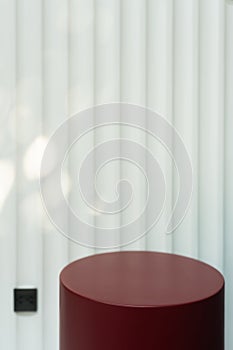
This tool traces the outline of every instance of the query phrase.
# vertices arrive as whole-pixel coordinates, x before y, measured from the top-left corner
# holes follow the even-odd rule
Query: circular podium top
[[[224,287],[224,279],[220,273],[212,267],[202,262],[189,258],[172,254],[141,251],[128,251],[126,252],[117,252],[100,254],[87,257],[76,261],[65,267],[61,273],[60,279],[63,286],[71,292],[82,297],[101,303],[122,306],[145,307],[158,307],[178,305],[197,302],[211,297],[219,292]]]

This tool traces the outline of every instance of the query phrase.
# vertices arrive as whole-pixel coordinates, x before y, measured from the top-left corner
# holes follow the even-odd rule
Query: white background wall
[[[41,155],[49,137],[59,124],[74,113],[97,104],[119,101],[129,102],[148,107],[159,112],[175,126],[181,135],[191,156],[194,173],[194,192],[190,210],[182,224],[173,235],[158,234],[154,229],[145,237],[123,249],[146,249],[173,252],[201,259],[220,269],[226,277],[226,349],[231,350],[233,346],[232,328],[233,324],[233,241],[232,237],[233,227],[233,57],[233,1],[214,0],[101,0],[0,0],[0,7],[0,236],[0,340],[1,348],[12,350],[45,350],[58,349],[58,274],[62,267],[70,261],[99,251],[83,247],[69,241],[56,231],[42,209],[38,179]],[[166,171],[168,190],[164,221],[169,214],[172,204],[172,198],[177,185],[172,175],[171,162],[159,145],[154,143],[148,136],[125,127],[111,127],[106,130],[99,130],[85,138],[71,153],[67,169],[68,193],[71,201],[77,209],[83,205],[72,190],[72,180],[76,173],[76,163],[91,147],[105,140],[120,136],[135,140],[144,144],[157,155],[161,165]],[[27,315],[13,313],[13,288],[27,285],[37,287],[39,291],[39,308],[37,314]],[[117,163],[109,167],[99,185],[103,195],[108,196],[109,190],[119,176],[132,177],[132,168]],[[145,195],[139,174],[135,172],[133,177],[140,201],[128,213],[114,219],[115,226],[123,222],[137,210]],[[100,225],[103,220],[101,216],[93,216],[93,223]]]

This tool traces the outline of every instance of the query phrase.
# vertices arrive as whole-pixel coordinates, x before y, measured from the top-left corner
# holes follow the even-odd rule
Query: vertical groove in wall
[[[171,52],[171,57],[172,55],[171,62],[171,76],[172,74],[171,83],[171,124],[174,125],[174,102],[175,98],[174,89],[175,88],[174,79],[175,75],[174,72],[175,64],[174,66],[175,46],[175,17],[174,19],[175,13],[175,5],[173,0],[172,2],[172,6],[171,11],[172,15],[171,26],[171,47],[172,45]],[[171,198],[172,207],[173,209],[175,201],[174,180],[174,170],[172,167],[171,173],[172,177],[171,182],[172,191]],[[171,245],[171,253],[174,253],[174,237],[172,232]],[[172,140],[172,146],[174,151],[174,136]]]
[[[171,0],[169,0],[168,15],[168,50],[168,63],[167,94],[167,118],[170,124],[174,125],[173,124],[174,112],[173,114],[174,104],[174,67],[173,63],[174,53],[174,2]],[[168,189],[170,189],[170,197],[168,197],[169,202],[168,205],[168,216],[169,218],[169,213],[173,208],[173,171],[171,163],[169,163],[167,172],[170,172],[170,176],[168,179]],[[173,234],[171,237],[167,237],[168,241],[167,248],[167,252],[172,252],[173,248]]]
[[[65,119],[67,115],[67,82],[68,54],[67,50],[68,22],[68,3],[63,1],[52,0],[43,2],[43,94],[43,112],[42,116],[43,126],[43,136],[46,143],[50,136]],[[68,262],[68,247],[67,240],[53,225],[46,214],[44,213],[42,222],[43,236],[43,346],[43,350],[58,349],[59,343],[58,311],[59,309],[59,272],[64,265]],[[66,227],[68,225],[66,213],[63,213]]]
[[[42,246],[41,223],[41,205],[38,180],[39,174],[39,155],[41,144],[42,88],[42,73],[41,66],[42,60],[41,51],[41,5],[40,1],[33,2],[26,0],[22,0],[17,2],[17,97],[17,164],[18,168],[17,177],[18,184],[17,191],[17,225],[18,229],[17,252],[17,286],[22,286],[37,287],[39,291],[38,308],[38,312],[30,317],[22,314],[17,314],[17,349],[22,350],[32,349],[39,350],[42,346]]]
[[[193,192],[191,204],[186,216],[180,226],[174,233],[173,237],[174,241],[174,252],[196,257],[198,254],[197,223],[198,181],[197,183],[198,175],[197,147],[198,137],[198,82],[198,37],[197,33],[198,23],[198,4],[196,0],[177,0],[174,4],[174,97],[174,119],[173,124],[179,133],[189,154],[193,169]],[[176,178],[174,175],[174,193],[176,197],[179,186]],[[174,153],[176,153],[176,146],[174,143]]]
[[[200,182],[200,167],[201,163],[200,154],[201,150],[200,143],[199,137],[200,139],[200,113],[201,115],[200,98],[201,94],[200,93],[201,88],[200,83],[200,70],[201,56],[200,52],[201,46],[201,32],[200,28],[201,14],[201,0],[198,0],[198,39],[197,37],[199,55],[198,56],[198,73],[197,71],[198,79],[198,111],[197,109],[198,114],[197,118],[199,119],[197,120],[198,126],[198,135],[197,156],[198,178],[198,182]],[[197,233],[198,237],[197,238],[198,245],[197,249],[198,255],[198,259],[200,259],[201,243],[201,234],[200,236],[201,223],[200,216],[201,218],[200,207],[200,184],[198,187],[198,191],[197,195],[198,199],[197,206],[198,204],[198,210],[197,219],[198,221],[197,226],[198,230]]]
[[[148,16],[149,18],[148,11],[148,1],[146,1],[145,6],[145,37],[145,45],[144,43],[145,56],[144,61],[145,59],[145,89],[144,104],[145,108],[147,108],[148,94]],[[149,143],[147,131],[144,135],[144,146],[145,148],[143,156],[145,157],[145,172],[147,175],[149,170],[148,153],[147,155]],[[148,244],[148,233],[147,229],[148,217],[147,212],[145,217],[144,224],[144,236],[142,237],[144,240],[144,250],[147,250]],[[148,130],[147,110],[145,110],[144,118],[145,118],[144,126],[146,131]],[[147,186],[146,184],[144,191],[144,201],[146,202],[147,198],[146,197]],[[146,206],[145,209],[146,211]]]
[[[220,269],[223,274],[224,272],[224,265],[225,243],[225,223],[224,219],[225,207],[225,191],[224,193],[225,185],[225,133],[226,99],[226,1],[222,2],[224,3],[220,3],[220,16],[221,34],[220,41],[221,39],[220,52],[220,61],[221,83],[222,94],[221,99],[221,110],[220,114],[222,117],[222,121],[220,121],[220,130],[222,139],[220,144],[221,152],[221,160],[220,165],[222,172],[220,181],[221,189],[221,204],[220,215],[221,219],[222,233],[220,245],[221,262]]]
[[[169,121],[171,121],[171,92],[172,68],[171,70],[172,57],[171,53],[172,49],[172,2],[169,0],[148,0],[148,6],[147,29],[147,107],[151,109]],[[171,251],[172,236],[165,234],[166,227],[172,210],[171,204],[172,184],[172,164],[171,159],[167,151],[161,143],[148,134],[147,137],[147,147],[153,154],[156,158],[166,179],[166,185],[167,193],[165,205],[163,213],[157,224],[151,229],[147,235],[147,248],[151,250],[167,251]]]
[[[224,108],[223,103],[224,90],[223,86],[224,54],[224,2],[221,0],[208,0],[200,2],[201,15],[200,18],[200,126],[199,130],[200,134],[200,167],[199,171],[200,183],[200,198],[199,202],[200,224],[200,258],[222,269],[223,257],[222,253],[223,243],[223,217],[222,213],[223,207],[223,133]]]
[[[96,4],[95,0],[93,0],[93,106],[96,106],[96,28],[97,25],[96,20]],[[93,170],[95,174],[96,171],[96,162],[94,157],[93,166]],[[93,140],[93,145],[95,148],[96,140],[96,136],[94,131]],[[95,228],[97,223],[95,213],[92,214],[94,214],[93,221]],[[94,123],[96,118],[95,111],[94,109],[93,111],[93,123]],[[97,242],[97,238],[96,229],[95,232],[94,239],[96,245]],[[94,249],[94,253],[96,254],[99,252],[98,251],[95,246]],[[96,192],[94,195],[94,200],[96,204],[97,199],[96,196]]]
[[[44,91],[45,85],[45,67],[44,63],[45,37],[45,30],[44,3],[45,2],[41,1],[41,138],[45,138],[44,136],[45,132],[44,127],[45,123],[44,119],[45,105]],[[42,247],[41,256],[42,264],[41,262],[42,274],[42,281],[43,289],[38,292],[42,294],[42,298],[41,302],[43,313],[41,316],[42,322],[42,327],[41,334],[42,338],[41,342],[41,346],[46,349],[46,336],[45,321],[44,323],[45,317],[45,304],[46,296],[44,292],[45,290],[46,277],[45,270],[45,261],[46,257],[45,252],[45,248],[46,248],[44,235],[45,233],[44,226],[44,214],[46,213],[41,212],[41,225]],[[54,339],[56,339],[56,335],[54,333]],[[40,184],[40,178],[39,181]]]
[[[95,79],[94,75],[95,49],[94,35],[95,21],[95,2],[92,0],[83,0],[75,1],[71,0],[70,3],[69,58],[69,91],[68,95],[69,111],[69,117],[76,114],[82,110],[86,109],[94,105],[94,83]],[[77,175],[81,162],[84,157],[91,149],[94,143],[94,138],[93,133],[89,132],[73,145],[69,153],[67,170],[70,178],[70,190],[69,199],[71,206],[76,214],[91,225],[94,225],[93,212],[87,211],[87,207],[81,197],[79,191],[77,179]],[[71,261],[93,253],[93,249],[86,248],[72,241],[69,241],[69,258]],[[81,228],[77,227],[77,232]],[[92,173],[93,167],[90,171]]]
[[[232,135],[233,125],[233,66],[233,43],[232,39],[233,27],[233,2],[226,2],[226,26],[225,28],[226,32],[225,45],[226,43],[225,52],[225,129],[225,172],[224,207],[225,211],[224,220],[225,225],[224,228],[225,237],[224,244],[224,273],[226,281],[226,309],[225,307],[226,315],[226,349],[228,350],[232,349],[233,339],[232,331],[233,323],[233,302],[232,298],[233,284],[233,272],[232,268],[233,264],[232,243],[233,221],[232,209],[233,203],[233,162],[232,164],[233,156],[233,139]]]
[[[14,0],[10,0],[1,5],[5,8],[0,11],[0,41],[1,45],[0,66],[0,74],[1,78],[0,91],[0,128],[2,132],[0,140],[0,267],[0,279],[1,283],[0,292],[1,307],[0,324],[0,331],[1,347],[4,349],[10,349],[14,350],[16,345],[16,328],[15,315],[13,309],[13,291],[16,281],[16,215],[16,163],[15,151],[16,145],[16,124],[15,101],[15,48],[16,42],[15,19],[15,9],[16,5]]]
[[[123,64],[122,49],[123,35],[122,26],[122,17],[123,11],[122,9],[124,0],[119,0],[119,102],[122,102],[122,62]],[[120,229],[120,243],[121,243],[123,239],[122,235],[121,228],[124,223],[123,222],[122,214],[120,214],[120,221],[119,225]],[[123,177],[122,166],[120,165],[119,174],[121,180]],[[119,116],[120,122],[122,121],[122,117],[121,108],[120,106]],[[123,153],[122,144],[121,146],[120,144],[120,157]],[[121,192],[119,194],[121,199],[121,203],[123,200],[123,195]],[[120,139],[122,132],[122,127],[120,123]],[[122,250],[122,246],[121,245],[120,250]]]

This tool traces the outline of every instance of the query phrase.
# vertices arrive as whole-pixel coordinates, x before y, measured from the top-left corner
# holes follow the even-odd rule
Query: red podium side
[[[116,252],[96,255],[73,262],[62,271],[60,278],[60,350],[152,350],[224,350],[224,279],[218,271],[206,264],[193,259],[171,254],[148,252]]]

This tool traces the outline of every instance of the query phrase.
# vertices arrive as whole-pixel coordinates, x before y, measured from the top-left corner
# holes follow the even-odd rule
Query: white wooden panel
[[[33,286],[39,288],[39,293],[38,312],[30,315],[25,314],[17,314],[17,337],[16,341],[18,350],[26,350],[33,349],[38,350],[42,348],[42,285],[43,273],[41,215],[41,204],[39,190],[39,179],[40,160],[42,149],[41,135],[42,129],[42,47],[41,43],[42,29],[42,15],[41,2],[37,0],[33,2],[26,0],[17,1],[16,26],[17,39],[16,68],[17,89],[16,93],[17,109],[16,108],[17,117],[17,205],[17,286]]]
[[[147,2],[140,0],[125,0],[121,2],[121,97],[121,101],[138,105],[145,106],[147,93],[146,88],[146,32]],[[121,169],[121,177],[129,180],[135,187],[135,199],[129,207],[129,210],[122,211],[122,224],[124,225],[130,221],[135,220],[145,202],[145,193],[142,186],[143,182],[139,170],[128,163],[122,162]],[[146,136],[143,132],[132,127],[127,127],[123,126],[121,130],[121,137],[140,143],[146,147]],[[144,249],[146,245],[146,239],[144,237],[139,240],[125,247],[124,249]],[[145,223],[141,222],[140,231],[144,233]],[[142,152],[138,157],[145,157],[146,153]],[[122,157],[124,154],[124,149],[122,146]]]
[[[116,102],[120,100],[120,1],[116,0],[97,0],[95,3],[95,83],[94,87],[95,91],[95,105],[107,103]],[[112,201],[116,200],[115,186],[120,178],[120,161],[110,161],[102,170],[99,174],[96,185],[99,193],[104,200],[108,201]],[[114,139],[120,138],[120,125],[108,125],[108,126],[95,129],[95,146],[103,142]],[[116,214],[96,213],[95,222],[96,227],[109,227],[115,228],[120,227],[120,215]],[[114,247],[120,244],[120,230],[117,230],[114,240]],[[116,122],[120,120],[120,115],[116,115]],[[98,248],[96,252],[107,251]],[[98,116],[95,115],[96,123],[98,123]],[[98,235],[95,240],[98,247]],[[95,205],[98,209],[98,198]],[[98,158],[94,161],[98,164]]]
[[[94,0],[70,1],[69,12],[69,92],[68,99],[69,117],[86,108],[93,106],[94,102],[94,19]],[[89,135],[85,138],[83,138],[74,145],[70,153],[69,162],[69,169],[68,173],[70,177],[71,187],[69,200],[76,214],[82,211],[84,214],[84,220],[87,219],[88,213],[81,197],[78,196],[77,175],[81,160],[89,150],[93,147],[94,135]],[[72,241],[69,241],[69,258],[71,261],[95,252],[93,249],[83,247]],[[93,219],[89,218],[90,225],[94,223]]]
[[[62,122],[66,119],[68,113],[67,106],[68,70],[68,13],[67,4],[63,1],[44,1],[43,16],[43,113],[42,117],[43,127],[43,136],[46,141],[58,126]],[[58,313],[59,305],[59,272],[64,265],[68,263],[68,243],[66,238],[56,230],[44,212],[43,223],[43,350],[58,349],[59,337]],[[66,213],[63,213],[65,222],[67,222],[66,226],[68,225]]]
[[[223,103],[224,91],[223,87],[224,59],[224,1],[220,0],[205,0],[200,2],[200,68],[199,72],[200,76],[199,91],[200,96],[199,115],[199,175],[200,179],[199,190],[199,226],[200,248],[200,258],[210,263],[219,268],[222,268],[223,260],[223,158],[223,128],[224,114]]]
[[[173,76],[172,71],[173,59],[173,4],[171,0],[148,0],[148,6],[147,29],[147,106],[154,111],[158,113],[172,123],[172,105],[173,95],[172,97]],[[172,235],[166,235],[165,233],[169,218],[171,214],[172,206],[172,167],[171,160],[167,152],[159,141],[152,139],[148,133],[147,138],[147,147],[154,155],[158,161],[166,179],[166,185],[167,193],[164,211],[158,223],[147,235],[147,248],[150,250],[171,251],[172,247]]]
[[[15,5],[14,1],[6,1],[1,1],[1,6],[3,10],[0,11],[0,41],[1,45],[0,66],[0,162],[0,267],[0,298],[1,302],[0,331],[1,347],[7,349],[14,350],[16,346],[16,324],[15,315],[13,309],[13,291],[16,281],[16,180],[15,158],[16,134],[15,111],[15,13]]]
[[[233,324],[233,301],[232,297],[233,293],[233,256],[232,252],[233,244],[233,238],[232,234],[233,230],[233,217],[232,213],[233,207],[233,141],[232,133],[233,129],[233,41],[232,37],[233,29],[233,0],[226,5],[226,53],[225,60],[226,64],[225,69],[225,119],[225,175],[225,195],[224,210],[225,208],[224,223],[224,271],[226,282],[226,349],[229,350],[233,347],[233,336],[232,332]]]
[[[179,133],[189,154],[192,163],[194,184],[193,193],[191,204],[187,215],[184,219],[179,228],[173,233],[173,252],[195,257],[198,255],[198,210],[197,206],[198,202],[198,121],[199,118],[198,101],[198,62],[199,58],[198,35],[199,12],[198,1],[194,0],[178,0],[174,2],[174,39],[173,48],[174,52],[173,63],[174,73],[173,96],[174,100],[173,109],[173,124]],[[174,186],[174,200],[177,195],[178,184],[173,176]],[[174,143],[174,152],[176,152],[176,146]]]

